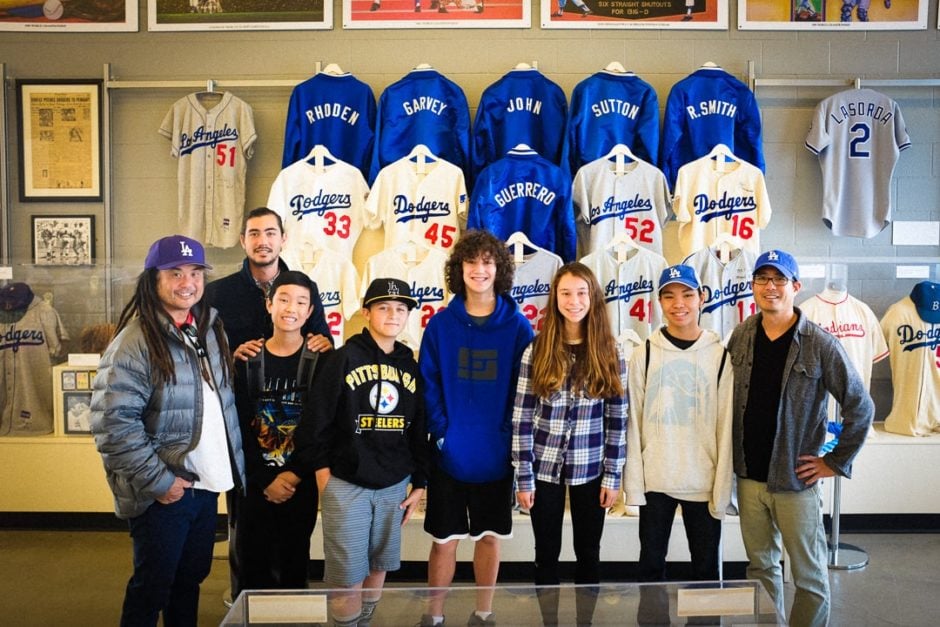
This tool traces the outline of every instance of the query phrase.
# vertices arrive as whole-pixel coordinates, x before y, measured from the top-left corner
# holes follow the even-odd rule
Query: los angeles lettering
[[[632,198],[621,200],[615,200],[614,196],[607,197],[602,206],[590,206],[590,224],[595,225],[603,220],[613,218],[620,219],[624,218],[627,214],[644,212],[652,210],[652,201],[648,198],[641,198],[638,193]]]
[[[722,217],[730,219],[731,215],[737,213],[746,213],[756,209],[756,199],[752,196],[731,196],[725,191],[719,199],[710,200],[707,194],[699,194],[693,198],[694,214],[700,217],[701,222],[706,223],[715,218]]]
[[[535,283],[520,285],[514,285],[510,290],[510,295],[516,302],[521,304],[525,299],[548,296],[550,292],[550,283],[536,279]]]
[[[239,134],[238,130],[225,124],[221,129],[207,131],[203,125],[194,130],[191,135],[185,133],[181,133],[180,138],[180,157],[189,154],[200,148],[206,147],[210,147],[214,148],[217,144],[229,141],[234,141],[239,138]]]
[[[605,302],[609,303],[619,300],[628,301],[635,296],[641,294],[653,294],[653,284],[652,280],[646,279],[641,275],[639,279],[630,283],[618,284],[616,280],[609,281],[605,286]]]

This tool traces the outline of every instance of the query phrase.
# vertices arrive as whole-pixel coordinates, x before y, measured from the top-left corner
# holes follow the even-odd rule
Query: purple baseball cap
[[[798,265],[794,257],[785,251],[779,250],[769,250],[759,256],[754,265],[754,275],[763,267],[768,266],[776,269],[787,278],[793,281],[799,281],[799,270]]]
[[[153,269],[164,270],[190,264],[196,265],[211,270],[212,266],[206,263],[204,248],[201,243],[193,239],[180,235],[174,235],[162,238],[154,242],[151,246],[146,257],[144,266],[145,270]]]

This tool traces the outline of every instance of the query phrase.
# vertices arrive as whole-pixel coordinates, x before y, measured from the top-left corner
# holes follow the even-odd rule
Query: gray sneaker
[[[480,618],[474,611],[470,616],[467,623],[468,627],[495,627],[496,623],[495,620],[495,614],[492,613],[485,619]]]
[[[423,614],[419,622],[414,627],[436,627],[433,621],[432,615],[427,614]],[[438,626],[442,626],[445,624],[446,620],[438,624]]]

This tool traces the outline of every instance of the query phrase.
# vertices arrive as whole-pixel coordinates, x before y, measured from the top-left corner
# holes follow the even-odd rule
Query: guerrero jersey
[[[424,330],[432,316],[445,308],[451,297],[447,290],[444,269],[447,258],[445,253],[437,249],[414,250],[415,247],[406,244],[379,253],[369,258],[365,268],[360,293],[361,298],[373,279],[384,277],[396,278],[410,283],[412,296],[418,301],[417,307],[410,312],[406,330],[396,339],[415,351],[419,349]]]
[[[217,105],[207,110],[194,93],[177,101],[166,115],[159,129],[159,133],[171,140],[171,155],[178,160],[178,204],[179,226],[183,234],[198,239],[207,245],[225,248],[238,244],[242,217],[244,212],[247,160],[251,158],[256,135],[251,106],[226,91]]]
[[[573,186],[573,201],[580,220],[578,234],[581,253],[588,254],[600,250],[619,233],[625,233],[636,243],[661,255],[663,247],[662,225],[667,217],[669,202],[669,196],[665,178],[655,166],[641,160],[626,164],[623,174],[614,173],[614,165],[608,159],[600,158],[578,169]]]
[[[893,389],[892,411],[885,420],[885,430],[903,435],[922,436],[940,432],[940,323],[923,320],[912,297],[919,290],[926,288],[925,292],[932,293],[928,300],[919,302],[937,321],[936,312],[940,311],[940,299],[937,295],[940,285],[924,282],[917,285],[912,295],[905,297],[890,307],[881,321],[881,326],[889,347]]]
[[[701,327],[713,330],[722,338],[726,338],[741,321],[757,312],[751,279],[757,257],[756,253],[745,250],[736,250],[727,262],[722,262],[714,248],[705,248],[686,258],[683,263],[695,268],[704,292],[704,301],[700,323]]]
[[[658,162],[659,148],[659,107],[657,95],[652,86],[631,72],[621,73],[603,71],[594,74],[577,84],[572,93],[568,123],[568,147],[571,172],[577,172],[580,167],[603,156],[616,144],[626,144],[638,158],[654,164]]]
[[[469,174],[470,164],[470,120],[468,103],[462,88],[433,69],[416,69],[386,89],[379,98],[375,146],[370,172],[370,180],[374,180],[379,170],[407,154],[418,144],[425,144],[432,153],[461,168],[465,176]]]
[[[835,235],[870,238],[882,231],[891,221],[890,183],[900,151],[909,147],[911,143],[898,104],[884,94],[868,89],[842,91],[822,101],[816,107],[812,125],[805,142],[806,147],[818,156],[822,172],[824,193],[822,219]]]
[[[304,158],[315,145],[324,144],[332,154],[358,168],[364,177],[368,177],[373,148],[376,113],[375,97],[370,87],[350,74],[338,76],[323,73],[319,73],[293,88],[289,103],[286,123],[282,169]]]
[[[580,259],[596,276],[603,291],[613,334],[617,337],[630,328],[644,341],[661,324],[662,314],[656,295],[658,290],[655,283],[662,272],[668,265],[664,257],[642,248],[633,250],[632,256],[623,260],[618,259],[618,252],[610,249],[601,250]]]
[[[487,88],[482,94],[473,127],[473,170],[474,180],[486,166],[500,159],[511,149],[520,144],[525,144],[556,165],[561,165],[565,158],[565,127],[567,115],[567,101],[562,89],[535,69],[512,70]]]
[[[372,187],[366,206],[371,228],[377,228],[384,224],[386,249],[414,239],[448,251],[458,239],[460,225],[466,222],[467,196],[463,173],[458,167],[441,159],[424,162],[422,156],[416,156],[417,161],[404,157],[387,166],[381,170]]]
[[[321,168],[315,166],[302,159],[290,165],[279,173],[270,189],[267,206],[279,214],[283,221],[285,230],[289,235],[282,252],[285,259],[298,257],[305,246],[312,245],[329,249],[351,259],[356,241],[367,222],[365,204],[369,189],[360,171],[348,163],[335,161]]]
[[[667,100],[662,130],[661,167],[671,185],[675,185],[679,169],[685,164],[705,155],[717,144],[725,144],[738,156],[764,172],[765,164],[762,149],[760,112],[754,95],[746,85],[720,68],[702,68],[674,85]]]
[[[869,388],[872,371],[872,365],[888,356],[888,348],[877,318],[868,305],[844,292],[828,289],[804,302],[799,306],[802,313],[838,339],[847,353],[849,360],[859,373],[865,386]],[[836,401],[830,397],[829,402],[829,412],[830,420],[836,420]]]
[[[518,305],[520,311],[530,323],[536,333],[541,330],[549,300],[550,286],[555,274],[563,263],[560,257],[544,249],[539,249],[532,253],[525,255],[522,264],[516,264],[510,296]]]
[[[309,245],[303,252],[302,258],[294,263],[288,262],[289,267],[301,270],[315,280],[324,309],[324,316],[336,348],[344,345],[345,335],[345,321],[351,318],[359,309],[359,300],[357,292],[359,285],[359,277],[354,265],[349,258],[325,249],[317,250]]]
[[[760,254],[759,229],[765,228],[770,221],[771,209],[763,175],[759,169],[750,164],[741,161],[726,163],[705,156],[682,167],[676,181],[673,209],[679,224],[678,234],[681,252],[687,256],[712,244],[721,233],[728,233],[743,249]]]
[[[512,150],[503,158],[487,167],[480,175],[473,188],[467,224],[468,228],[483,228],[505,241],[513,232],[522,231],[535,244],[557,254],[565,261],[573,260],[577,251],[571,195],[571,180],[562,169],[532,151],[520,151]]]
[[[62,350],[62,342],[68,339],[68,335],[56,310],[40,297],[33,296],[24,310],[0,311],[0,413],[0,436],[30,436],[53,433],[52,397],[52,363]],[[9,290],[26,284],[13,284],[3,289]]]

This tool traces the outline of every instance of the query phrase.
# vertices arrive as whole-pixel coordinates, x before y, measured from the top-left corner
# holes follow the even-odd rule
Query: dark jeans
[[[530,512],[535,543],[535,585],[559,585],[558,565],[561,545],[566,488],[569,495],[573,542],[576,559],[575,584],[590,584],[599,583],[599,562],[600,542],[604,526],[605,510],[600,507],[600,495],[601,477],[582,485],[569,486],[536,481],[535,502]]]
[[[250,485],[245,496],[239,504],[236,525],[237,549],[237,560],[240,569],[239,580],[240,589],[291,589],[306,588],[310,555],[310,540],[317,518],[318,493],[316,481],[312,477],[300,482],[293,497],[281,504],[275,504],[266,500],[260,488]]]
[[[200,583],[207,577],[211,569],[217,511],[218,493],[187,488],[182,499],[169,505],[154,503],[141,515],[129,521],[133,547],[134,572],[127,585],[121,621],[122,627],[157,626],[158,616],[162,611],[164,627],[193,627],[197,624]]]
[[[666,579],[666,557],[677,505],[682,505],[682,515],[691,557],[692,580],[719,580],[719,548],[721,533],[721,522],[710,515],[707,502],[693,502],[676,499],[662,493],[646,492],[647,505],[640,507],[640,523],[639,534],[641,546],[639,564],[639,581],[662,581]]]

